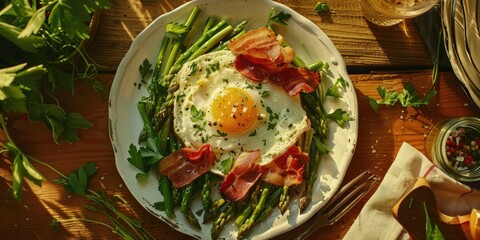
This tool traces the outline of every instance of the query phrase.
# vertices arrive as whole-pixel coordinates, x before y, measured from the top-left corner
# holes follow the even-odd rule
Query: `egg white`
[[[267,164],[283,153],[297,141],[298,137],[310,127],[310,123],[301,105],[299,96],[289,96],[283,88],[267,81],[261,83],[257,83],[245,77],[234,68],[233,63],[235,56],[228,50],[206,54],[190,62],[186,63],[173,79],[178,82],[179,88],[175,93],[174,118],[174,130],[185,146],[191,148],[197,148],[206,143],[210,144],[217,160],[211,171],[221,175],[225,160],[232,159],[243,151],[260,150],[261,156],[259,161],[261,165]],[[231,134],[221,131],[215,123],[211,109],[215,97],[222,93],[226,88],[238,88],[247,92],[253,99],[256,104],[258,119],[254,126],[242,133]]]

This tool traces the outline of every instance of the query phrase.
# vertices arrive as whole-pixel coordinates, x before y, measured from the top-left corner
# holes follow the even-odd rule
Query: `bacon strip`
[[[309,156],[301,151],[299,147],[295,146],[291,146],[285,153],[278,157],[273,161],[266,165],[262,167],[263,171],[261,178],[262,180],[275,185],[280,186],[289,186],[296,185],[300,184],[303,180],[303,175],[305,166],[309,161]]]
[[[228,44],[229,49],[237,56],[234,63],[236,69],[244,76],[256,82],[260,82],[266,79],[282,86],[291,97],[297,95],[301,92],[309,93],[314,91],[320,82],[320,78],[318,73],[304,68],[300,68],[288,67],[290,63],[295,58],[295,53],[293,49],[289,47],[282,47],[283,39],[280,35],[276,36],[274,32],[267,28],[263,27],[248,32],[240,37],[233,40]]]
[[[246,196],[251,187],[255,184],[262,174],[262,168],[257,162],[260,156],[260,152],[258,151],[250,151],[241,153],[235,160],[234,164],[232,168],[220,185],[219,190],[222,194],[228,198],[233,201],[239,201],[244,200]]]
[[[269,78],[270,81],[277,84],[282,86],[287,92],[290,96],[294,96],[300,93],[300,92],[304,92],[309,93],[314,91],[318,86],[320,82],[320,77],[317,72],[311,71],[305,68],[286,68],[280,72],[271,74]]]
[[[177,189],[187,185],[197,178],[210,170],[215,160],[215,156],[212,151],[210,145],[206,144],[203,145],[197,150],[187,148],[183,148],[171,154],[163,159],[159,164],[159,172],[163,175],[168,176],[172,183]]]
[[[264,71],[269,72],[278,72],[286,68],[293,59],[295,54],[292,48],[288,47],[282,47],[283,38],[279,35],[278,36],[272,31],[265,27],[263,27],[258,29],[252,30],[228,43],[228,47],[235,55],[244,57],[252,63],[262,66]],[[244,76],[249,77],[249,74]]]
[[[237,55],[242,54],[251,49],[258,48],[264,48],[273,44],[277,42],[277,38],[275,33],[269,29],[265,27],[260,28],[248,31],[247,33],[235,39],[228,43],[228,47],[233,53]]]

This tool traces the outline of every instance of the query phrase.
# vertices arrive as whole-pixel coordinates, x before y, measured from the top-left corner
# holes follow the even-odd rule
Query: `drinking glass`
[[[367,20],[377,25],[382,26],[392,26],[401,22],[402,20],[416,17],[424,13],[433,7],[439,0],[361,0],[361,5],[364,16]]]

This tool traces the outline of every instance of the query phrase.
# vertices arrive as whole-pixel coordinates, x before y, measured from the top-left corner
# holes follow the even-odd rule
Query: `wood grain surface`
[[[425,139],[431,127],[442,119],[466,116],[480,116],[480,110],[466,95],[460,83],[450,69],[444,69],[439,78],[438,93],[428,106],[416,108],[382,107],[376,113],[368,104],[366,96],[377,97],[376,88],[381,85],[391,89],[401,89],[404,83],[411,82],[423,95],[431,84],[430,58],[413,20],[408,20],[396,26],[385,28],[367,23],[360,10],[359,1],[343,0],[326,1],[332,10],[327,14],[316,14],[313,10],[316,1],[283,0],[280,1],[313,21],[330,37],[344,58],[358,99],[359,107],[359,136],[354,156],[346,175],[345,182],[366,169],[370,169],[380,177],[384,176],[402,143],[407,142],[421,151],[425,151]],[[104,189],[108,194],[120,196],[128,202],[129,207],[119,208],[122,212],[138,218],[150,233],[158,239],[190,239],[190,237],[176,231],[146,211],[132,196],[121,179],[115,167],[113,151],[109,140],[108,123],[108,99],[98,96],[86,85],[80,84],[74,94],[62,93],[60,97],[62,106],[69,111],[82,113],[94,126],[90,129],[80,131],[81,142],[70,144],[55,144],[49,131],[43,125],[30,123],[19,115],[9,116],[7,123],[11,135],[19,147],[34,157],[48,163],[63,173],[67,173],[88,162],[97,162],[98,171],[91,181],[90,189]],[[0,239],[119,239],[110,229],[94,224],[76,221],[64,224],[57,232],[49,226],[52,219],[85,218],[108,221],[99,214],[83,208],[89,202],[80,197],[67,194],[60,186],[52,182],[58,175],[45,166],[35,164],[48,180],[41,188],[26,181],[22,202],[15,202],[11,197],[11,159],[3,158],[0,162],[0,189],[1,197]],[[111,0],[112,9],[102,12],[98,30],[89,49],[92,57],[105,68],[99,76],[108,86],[112,83],[117,67],[135,37],[158,16],[179,6],[185,1],[165,1]],[[309,239],[342,239],[372,192],[351,211],[336,224],[319,230]],[[308,223],[280,236],[275,239],[292,239],[306,228]]]

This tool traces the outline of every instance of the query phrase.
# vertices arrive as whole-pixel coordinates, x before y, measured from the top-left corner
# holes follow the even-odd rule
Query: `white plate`
[[[202,28],[207,16],[214,16],[225,19],[233,26],[245,19],[249,21],[246,29],[252,29],[266,25],[269,11],[273,6],[277,11],[287,12],[293,16],[289,21],[287,26],[275,25],[275,28],[295,50],[298,55],[308,64],[321,60],[329,63],[331,72],[329,81],[324,82],[334,81],[341,75],[350,85],[341,100],[329,101],[325,104],[327,111],[334,111],[338,106],[348,111],[355,120],[348,123],[345,129],[338,127],[333,123],[329,125],[329,144],[333,149],[333,154],[324,156],[320,163],[319,176],[315,185],[312,202],[305,212],[300,215],[298,207],[298,198],[293,196],[290,205],[290,209],[284,216],[280,216],[279,212],[276,208],[269,218],[254,227],[250,235],[254,239],[265,239],[273,237],[296,227],[308,220],[328,200],[341,184],[352,157],[356,145],[358,126],[358,110],[357,101],[353,86],[348,76],[342,57],[327,36],[313,23],[284,5],[272,1],[262,0],[200,0],[189,2],[170,12],[159,17],[140,33],[133,42],[129,50],[119,66],[111,89],[109,113],[110,136],[115,154],[116,167],[128,188],[141,205],[151,213],[164,221],[177,230],[197,238],[209,239],[211,224],[202,225],[203,231],[196,230],[191,227],[180,212],[176,213],[176,219],[168,219],[164,212],[156,210],[152,205],[156,202],[161,201],[162,197],[157,189],[158,184],[153,170],[146,181],[139,182],[134,178],[138,170],[127,162],[129,145],[136,142],[142,127],[142,121],[137,110],[136,105],[142,96],[146,95],[146,91],[143,87],[140,91],[134,84],[139,82],[140,78],[138,69],[145,58],[154,63],[164,33],[166,24],[173,21],[183,22],[192,8],[197,5],[201,9],[201,13],[192,31],[199,33]],[[220,238],[235,239],[237,230],[234,224],[230,224],[222,231]],[[192,212],[201,209],[200,199],[196,199],[192,204]]]

